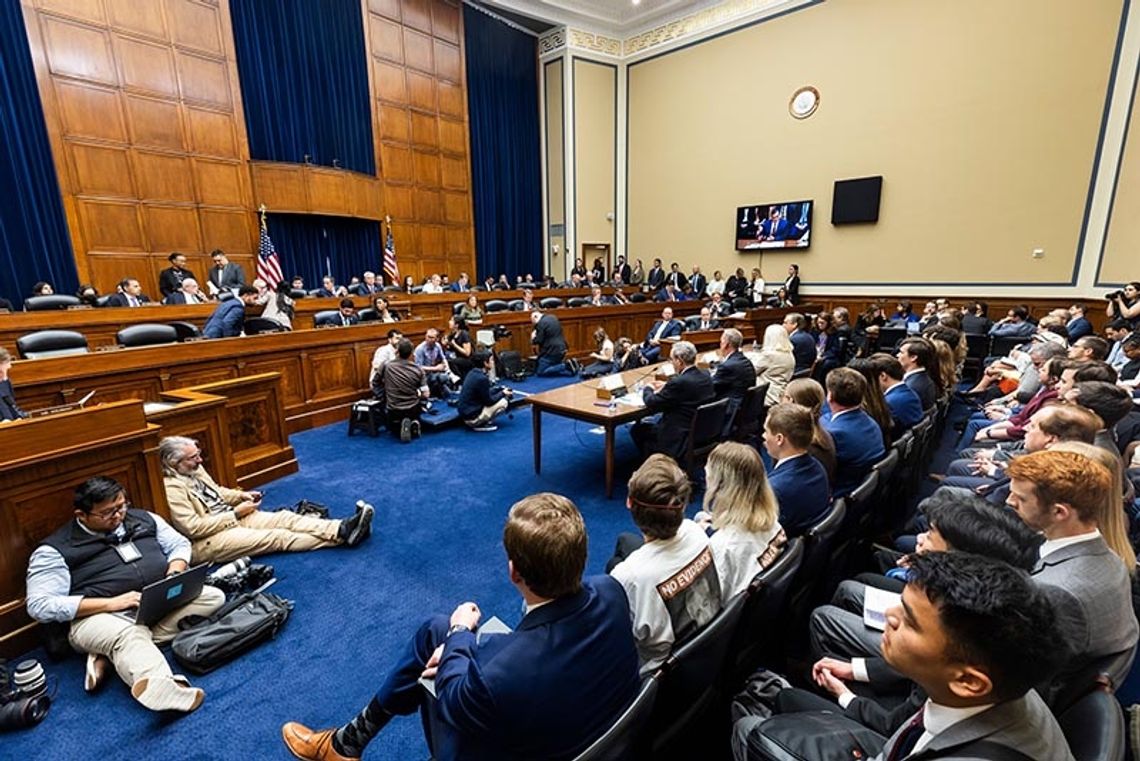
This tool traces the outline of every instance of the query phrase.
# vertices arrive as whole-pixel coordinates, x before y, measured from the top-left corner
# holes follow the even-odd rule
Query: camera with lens
[[[33,727],[38,724],[46,717],[51,705],[51,697],[48,692],[46,675],[40,663],[32,658],[18,663],[12,671],[4,664],[0,665],[0,731],[9,731]]]
[[[1118,290],[1106,294],[1104,298],[1107,300],[1111,301],[1119,298],[1123,298],[1123,291]]]
[[[271,565],[253,564],[249,556],[244,556],[222,566],[216,570],[207,577],[207,583],[221,590],[231,597],[256,589],[274,578],[274,569]]]
[[[496,341],[507,338],[512,337],[512,331],[502,325],[495,325],[493,328],[493,336]]]

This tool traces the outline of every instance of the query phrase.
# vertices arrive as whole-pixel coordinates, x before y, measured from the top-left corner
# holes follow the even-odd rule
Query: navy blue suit
[[[1067,328],[1070,344],[1080,338],[1085,336],[1094,334],[1093,328],[1090,322],[1084,317],[1078,317],[1070,320],[1067,324]]]
[[[479,645],[474,633],[458,632],[447,638],[448,618],[440,615],[422,625],[375,697],[390,714],[405,715],[424,708],[433,759],[447,760],[572,759],[608,728],[635,696],[638,689],[638,659],[632,635],[627,597],[619,583],[607,576],[584,578],[581,591],[555,600],[527,614],[513,633],[489,636]],[[417,681],[432,652],[442,642],[444,649],[435,681],[437,698],[431,699]]]
[[[795,358],[795,371],[799,371],[805,369],[810,368],[816,360],[817,351],[815,342],[811,335],[804,331],[798,330],[790,334],[789,338],[793,347],[793,354]]]
[[[883,393],[895,426],[892,432],[892,438],[896,439],[919,422],[924,418],[923,404],[917,394],[906,383],[899,383]]]
[[[653,325],[647,334],[642,346],[642,355],[644,360],[648,363],[656,362],[660,357],[661,350],[660,346],[650,346],[649,342],[656,334],[664,320],[658,319],[653,324]],[[684,322],[673,318],[660,336],[661,339],[680,336],[684,328]]]
[[[841,413],[838,417],[834,417],[830,409],[825,406],[821,419],[821,426],[831,434],[835,444],[837,461],[833,497],[846,496],[858,486],[870,471],[873,464],[884,456],[885,450],[882,431],[877,422],[861,409],[855,409]]]
[[[245,303],[239,298],[221,300],[203,328],[203,335],[209,338],[216,338],[237,336],[241,334],[243,328],[245,316]]]
[[[780,461],[768,475],[769,483],[779,503],[780,524],[790,537],[798,536],[824,518],[829,510],[830,492],[826,470],[810,453]]]
[[[927,410],[935,406],[938,395],[938,390],[930,376],[928,371],[918,371],[904,376],[904,381],[918,396],[922,404],[923,409]]]

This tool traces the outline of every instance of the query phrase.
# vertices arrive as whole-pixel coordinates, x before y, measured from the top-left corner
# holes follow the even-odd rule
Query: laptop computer
[[[151,627],[172,611],[192,601],[201,593],[206,578],[208,564],[204,563],[168,577],[144,587],[135,617],[135,623]]]

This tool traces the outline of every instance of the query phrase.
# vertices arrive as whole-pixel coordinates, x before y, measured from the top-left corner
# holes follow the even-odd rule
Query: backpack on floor
[[[873,758],[879,753],[887,739],[840,713],[817,711],[776,714],[753,729],[747,739],[747,758],[751,761],[859,761]]]
[[[189,625],[173,639],[172,648],[175,658],[186,670],[196,674],[207,673],[274,637],[288,618],[293,606],[292,601],[264,592],[254,593],[250,592],[239,596],[228,602],[207,618],[200,618],[195,622],[188,618]]]
[[[522,380],[526,378],[527,374],[521,353],[517,351],[510,350],[499,352],[498,356],[500,368],[498,373],[501,378],[505,378],[516,381]]]

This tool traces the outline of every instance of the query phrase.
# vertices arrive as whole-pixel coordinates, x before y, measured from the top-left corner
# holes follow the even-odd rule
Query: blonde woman
[[[817,459],[824,467],[827,472],[829,484],[834,484],[836,465],[836,454],[834,441],[831,436],[820,424],[820,416],[825,394],[823,387],[815,380],[808,378],[793,379],[787,386],[780,401],[795,403],[808,408],[812,414],[814,425],[812,441],[808,448],[808,453]]]
[[[703,503],[704,523],[710,522],[715,531],[710,540],[714,561],[720,580],[722,604],[744,590],[755,575],[768,566],[778,557],[787,538],[779,523],[779,506],[767,480],[763,463],[756,449],[750,446],[734,442],[725,442],[717,446],[710,454],[705,469],[707,486]]]
[[[1103,513],[1098,516],[1098,526],[1108,547],[1121,558],[1130,574],[1134,576],[1136,572],[1136,556],[1128,537],[1121,488],[1111,489],[1110,499],[1103,505]],[[1115,485],[1122,483],[1121,460],[1117,455],[1103,448],[1082,442],[1066,441],[1055,443],[1049,447],[1049,451],[1066,451],[1075,453],[1099,463],[1108,469]]]
[[[765,306],[765,292],[766,284],[759,267],[751,269],[750,297],[754,306]]]
[[[758,354],[752,354],[748,357],[754,364],[758,376],[757,386],[767,382],[769,386],[765,399],[765,405],[771,407],[779,402],[794,373],[795,361],[792,345],[787,332],[781,324],[774,324],[767,327],[764,334],[761,350]]]

